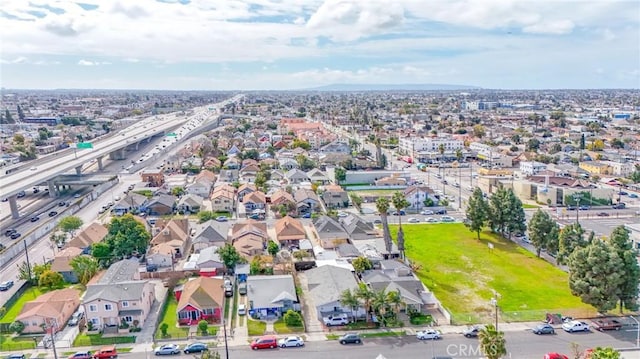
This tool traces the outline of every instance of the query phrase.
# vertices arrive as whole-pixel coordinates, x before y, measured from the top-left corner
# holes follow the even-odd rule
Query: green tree
[[[268,245],[267,246],[267,252],[272,256],[275,258],[280,249],[280,247],[277,243],[273,241],[269,241]]]
[[[356,318],[356,311],[360,304],[360,300],[354,291],[350,290],[351,289],[346,289],[341,293],[339,301],[342,306],[350,308],[352,317]]]
[[[391,307],[393,311],[394,316],[396,319],[402,307],[406,304],[403,300],[399,290],[393,290],[388,292],[387,293],[387,301],[388,303]]]
[[[108,243],[104,242],[98,242],[91,245],[91,254],[98,262],[101,267],[106,268],[109,266],[113,259],[112,251]]]
[[[42,273],[39,277],[38,282],[39,287],[53,288],[57,288],[61,287],[64,283],[64,278],[60,273],[48,270]]]
[[[236,264],[241,263],[242,259],[241,255],[238,253],[236,249],[232,244],[226,243],[224,246],[217,249],[217,253],[222,260],[228,272],[233,272],[235,268]]]
[[[586,247],[588,244],[584,237],[585,232],[579,223],[573,223],[562,228],[559,235],[557,261],[560,264],[567,264],[568,258],[575,249]]]
[[[528,151],[536,152],[540,147],[540,141],[534,137],[527,142],[526,149]]]
[[[21,134],[16,134],[13,136],[13,140],[14,144],[19,145],[24,145],[25,143],[25,137]]]
[[[352,265],[354,269],[357,274],[361,274],[367,270],[372,270],[373,266],[371,262],[367,257],[361,256],[352,261]]]
[[[200,356],[196,356],[195,355],[196,359],[221,359],[221,357],[220,353],[214,351],[208,350],[201,352]]]
[[[171,195],[176,196],[182,196],[185,192],[184,188],[179,186],[171,189]]]
[[[354,193],[352,193],[348,196],[350,196],[352,202],[356,207],[360,208],[363,202],[363,198],[358,195]]]
[[[295,157],[297,163],[302,171],[307,171],[316,168],[316,163],[311,159],[307,156],[300,154]]]
[[[207,335],[208,331],[208,322],[205,320],[200,320],[197,325],[198,331],[199,332],[200,332],[202,336]]]
[[[360,282],[357,289],[355,291],[355,295],[362,303],[365,309],[366,315],[365,320],[368,321],[369,319],[369,313],[372,307],[372,302],[375,296],[375,294],[369,287],[366,283]]]
[[[167,333],[169,325],[165,322],[163,322],[159,327],[159,328],[161,332],[163,337],[167,337],[168,335],[168,333]]]
[[[477,124],[473,126],[473,132],[474,136],[480,139],[482,139],[485,135],[486,132],[484,126],[481,125],[481,124]]]
[[[605,313],[615,307],[618,301],[620,293],[620,289],[624,281],[623,277],[626,275],[623,270],[623,263],[614,249],[602,240],[595,240],[584,248],[576,248],[569,257],[568,264],[570,271],[569,283],[572,294],[580,297],[583,302],[592,306],[597,309],[599,313]]]
[[[123,216],[113,218],[108,226],[108,233],[104,240],[110,247],[113,258],[124,258],[146,252],[151,236],[149,232],[145,228],[144,224],[138,221],[130,213]]]
[[[558,249],[558,240],[559,228],[555,221],[550,216],[548,213],[540,209],[538,209],[531,218],[529,225],[529,237],[533,245],[536,249],[537,256],[540,257],[541,252],[543,249],[548,251],[551,253],[555,253],[554,249]]]
[[[285,323],[288,327],[301,327],[303,326],[303,322],[301,314],[293,310],[290,309],[283,315],[283,319]]]
[[[489,201],[489,225],[492,231],[499,233],[505,237],[513,233],[523,233],[526,229],[526,219],[522,203],[515,195],[511,189],[506,189],[501,185]]]
[[[19,265],[17,265],[18,269],[18,279],[33,283],[37,283],[38,282],[33,280],[33,268],[28,266],[27,262],[23,262]]]
[[[619,352],[614,349],[610,347],[604,347],[606,348],[598,347],[591,352],[590,359],[620,359],[621,357]]]
[[[76,216],[68,216],[59,220],[58,225],[58,226],[63,232],[68,233],[72,232],[80,228],[83,224],[83,223],[82,219]]]
[[[33,277],[33,283],[35,283],[39,285],[40,279],[41,276],[46,272],[50,271],[51,267],[51,263],[42,263],[44,264],[39,264],[33,265],[32,271]]]
[[[488,359],[498,359],[502,357],[507,354],[506,345],[506,341],[503,332],[497,330],[494,325],[489,324],[478,333],[479,344],[482,351],[487,358]]]
[[[620,313],[625,309],[632,311],[636,311],[638,306],[637,304],[639,292],[638,284],[640,281],[640,270],[637,259],[638,253],[634,248],[629,236],[629,230],[623,226],[618,226],[613,231],[608,241],[611,246],[622,262],[622,270],[625,274],[622,278],[622,283],[620,284],[619,303]]]
[[[292,143],[291,148],[296,148],[298,147],[308,151],[309,149],[310,151],[311,147],[310,142],[297,139],[294,139]]]
[[[17,334],[21,334],[24,331],[25,327],[24,323],[23,323],[20,321],[15,321],[9,326],[9,330]]]
[[[373,293],[373,297],[371,303],[373,309],[382,325],[385,326],[387,325],[387,315],[390,311],[390,307],[388,301],[387,292],[383,289]]]
[[[336,183],[340,184],[341,182],[346,180],[346,171],[344,168],[340,167],[335,167],[334,172],[335,179]]]
[[[482,191],[479,187],[476,187],[469,199],[466,211],[466,220],[465,224],[471,231],[476,232],[478,240],[480,239],[480,232],[485,225],[489,218],[489,214],[490,210],[489,205]]]
[[[390,233],[389,226],[387,218],[389,207],[389,199],[385,197],[379,197],[376,201],[376,206],[377,210],[380,214],[383,227],[383,238],[385,246],[387,253],[391,253],[392,249],[392,241]]]
[[[203,223],[213,219],[216,217],[216,213],[212,211],[199,211],[197,214],[199,221],[199,223]]]
[[[391,201],[398,215],[398,221],[399,225],[396,239],[397,243],[398,249],[402,258],[404,258],[404,252],[405,248],[404,241],[404,233],[402,229],[401,218],[402,217],[400,214],[404,209],[410,206],[410,203],[406,199],[403,193],[398,191],[393,194]]]
[[[79,281],[82,285],[86,285],[98,272],[100,267],[99,262],[93,257],[82,255],[81,256],[75,257],[69,262],[69,264],[73,270],[77,277]]]
[[[5,114],[3,119],[3,123],[10,124],[14,124],[15,122],[9,109],[6,109],[5,112]]]

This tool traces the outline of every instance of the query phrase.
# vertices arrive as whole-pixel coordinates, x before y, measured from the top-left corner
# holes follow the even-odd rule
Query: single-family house
[[[196,195],[204,198],[208,198],[213,187],[214,180],[212,180],[207,177],[200,177],[202,178],[197,178],[191,183],[186,186],[185,191],[187,194]]]
[[[146,211],[149,215],[157,216],[161,216],[173,214],[176,209],[176,197],[170,194],[160,193],[151,198],[147,204],[145,205]]]
[[[351,240],[361,240],[374,238],[379,236],[378,232],[375,228],[372,223],[365,220],[361,217],[357,215],[353,214],[349,214],[348,216],[340,219],[340,221],[348,235]]]
[[[341,186],[337,185],[327,185],[324,187],[324,191],[321,195],[326,207],[332,209],[339,208],[348,207],[349,203],[349,198],[347,192]]]
[[[223,166],[227,169],[234,170],[238,170],[240,167],[240,161],[235,157],[230,157],[225,161]],[[235,148],[235,147],[236,146],[232,147]]]
[[[327,175],[324,172],[317,168],[314,168],[307,172],[307,176],[309,177],[310,182],[314,183],[318,183],[322,185],[326,185],[330,183],[331,183],[331,181]]]
[[[67,247],[60,251],[56,254],[51,265],[51,271],[56,272],[61,274],[66,282],[71,283],[78,283],[79,279],[78,279],[77,275],[71,266],[70,263],[73,258],[78,257],[83,254],[83,250],[81,248],[73,247]]]
[[[80,304],[80,292],[78,289],[66,288],[51,291],[43,294],[32,300],[25,303],[20,312],[14,319],[23,323],[25,327],[22,333],[27,334],[45,333],[45,326],[49,328],[53,327],[62,328],[69,319]]]
[[[196,263],[198,269],[210,269],[214,268],[219,270],[224,268],[224,263],[217,252],[220,247],[212,246],[203,249],[199,252],[199,256]]]
[[[286,174],[286,178],[289,184],[299,184],[303,182],[309,182],[309,178],[306,172],[296,168],[289,170]]]
[[[354,275],[350,270],[336,266],[328,265],[322,266],[310,269],[304,272],[304,276],[306,276],[309,290],[307,294],[312,298],[311,302],[313,302],[319,319],[331,315],[344,313],[352,317],[360,318],[366,315],[365,309],[360,305],[353,307],[341,304],[341,296],[344,291],[349,290],[353,291],[358,289],[358,283]]]
[[[192,247],[194,252],[198,253],[203,249],[210,246],[215,246],[222,247],[225,243],[227,239],[227,234],[229,230],[229,222],[219,222],[212,220],[200,224],[192,238]]]
[[[82,230],[76,233],[74,237],[69,241],[65,244],[65,248],[73,247],[81,249],[83,254],[87,254],[90,252],[92,244],[102,241],[108,233],[108,229],[100,223],[94,222]]]
[[[272,207],[284,205],[288,209],[295,208],[296,203],[292,195],[284,190],[280,189],[273,193],[270,197],[270,203]]]
[[[292,275],[258,275],[247,277],[247,295],[249,302],[249,314],[260,318],[279,317],[289,309],[296,310],[300,310],[300,306],[298,300]]]
[[[255,184],[251,183],[244,183],[238,188],[237,193],[238,201],[243,203],[243,199],[245,195],[258,191],[258,190]]]
[[[254,191],[244,196],[243,201],[244,206],[247,213],[249,213],[255,210],[264,210],[266,206],[266,198],[265,194],[261,191]]]
[[[176,288],[175,293],[178,301],[177,310],[178,323],[182,325],[197,325],[200,320],[205,320],[211,323],[219,323],[221,319],[224,302],[224,295],[223,280],[218,278],[204,277],[199,277],[189,280],[180,287]]]
[[[146,206],[148,201],[147,197],[133,192],[129,192],[126,196],[116,203],[112,208],[112,212],[117,215],[122,215],[126,213],[131,213],[136,214],[142,211]]]
[[[280,158],[278,159],[280,168],[285,171],[289,171],[290,170],[299,168],[299,164],[298,163],[295,159],[286,157],[284,158]]]
[[[205,168],[212,169],[223,167],[221,162],[218,158],[211,156],[209,157],[207,157],[203,165]]]
[[[275,227],[276,239],[281,247],[287,248],[292,246],[297,247],[299,241],[306,238],[306,232],[300,220],[290,217],[288,215],[276,221],[274,227]]]
[[[330,143],[321,147],[320,150],[321,153],[330,153],[347,154],[351,154],[352,150],[348,143],[340,141],[334,141]]]
[[[343,243],[348,243],[349,235],[339,222],[329,216],[323,215],[314,219],[313,222],[316,237],[320,242],[321,246],[326,249],[335,248]]]
[[[250,257],[261,254],[264,252],[268,238],[269,238],[267,230],[266,223],[249,219],[245,221],[234,224],[232,228],[230,238],[231,242],[239,253],[245,257]]]
[[[164,185],[165,181],[165,177],[163,173],[162,172],[154,171],[143,171],[141,174],[141,181],[148,184],[149,187],[160,187]]]
[[[219,174],[218,181],[223,182],[231,183],[236,181],[239,180],[239,171],[236,169],[228,169],[224,168],[226,169],[221,169]]]
[[[256,174],[260,171],[260,168],[258,164],[250,164],[243,167],[239,170],[240,175],[244,178],[255,178]]]
[[[234,202],[235,192],[235,188],[227,184],[223,184],[214,188],[211,197],[211,201],[212,211],[217,212],[227,212],[231,213],[235,210]]]
[[[277,169],[273,169],[272,171],[271,169],[271,180],[281,181],[285,179],[286,179],[286,174],[281,170]]]
[[[409,204],[407,208],[413,210],[418,211],[422,210],[425,206],[425,201],[429,200],[433,203],[437,203],[439,201],[435,196],[435,192],[430,188],[426,186],[417,185],[413,185],[408,187],[404,191],[404,195]]]
[[[304,188],[300,188],[294,192],[293,196],[296,203],[298,215],[303,215],[307,213],[313,213],[321,211],[320,202],[318,196],[310,189]]]
[[[379,291],[386,290],[386,292],[397,291],[402,298],[406,308],[410,308],[419,312],[423,312],[425,304],[429,304],[430,298],[432,298],[432,294],[426,290],[423,284],[418,278],[414,276],[410,268],[398,261],[394,260],[384,260],[380,262],[381,269],[370,270],[362,274],[362,282],[367,283],[373,291]]]
[[[147,262],[163,267],[170,266],[178,259],[186,255],[190,250],[190,233],[189,222],[187,218],[176,219],[178,218],[167,221],[161,220],[157,221],[154,230],[157,234],[153,238],[150,243],[150,247],[147,253]]]
[[[188,194],[183,196],[178,200],[177,209],[180,212],[185,213],[190,213],[194,214],[199,212],[201,210],[204,198],[199,195],[195,194]]]

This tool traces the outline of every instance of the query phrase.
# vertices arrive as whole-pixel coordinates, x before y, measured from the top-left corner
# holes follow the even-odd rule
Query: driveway
[[[152,345],[154,341],[154,335],[159,315],[167,295],[168,289],[164,287],[162,281],[154,280],[150,282],[155,285],[154,290],[156,300],[152,306],[140,333],[136,333],[136,344],[140,344],[143,343]]]
[[[299,283],[301,287],[303,295],[302,302],[302,312],[306,327],[306,332],[311,333],[324,332],[324,327],[317,317],[317,313],[316,306],[311,297],[306,293],[309,293],[308,281],[304,273],[298,272],[297,274]]]

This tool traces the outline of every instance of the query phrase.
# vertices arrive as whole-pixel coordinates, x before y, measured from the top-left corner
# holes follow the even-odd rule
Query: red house
[[[200,277],[187,281],[181,289],[177,289],[175,293],[178,304],[177,308],[178,322],[181,325],[196,325],[201,320],[205,320],[211,323],[215,323],[220,322],[222,310],[224,303],[224,292],[222,279],[206,277]]]

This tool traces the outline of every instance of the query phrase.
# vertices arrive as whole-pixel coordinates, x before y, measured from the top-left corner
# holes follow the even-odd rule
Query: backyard
[[[188,335],[188,327],[177,327],[177,301],[173,292],[169,292],[165,304],[161,313],[157,330],[156,328],[155,338],[163,338],[162,333],[160,329],[160,325],[165,322],[168,326],[167,333],[167,338],[172,338],[176,339],[181,338],[186,338]]]
[[[417,271],[417,275],[451,313],[455,324],[479,322],[490,317],[494,310],[491,300],[494,290],[499,293],[498,304],[502,321],[517,321],[542,320],[546,312],[561,313],[579,317],[595,315],[595,310],[570,293],[568,282],[568,274],[541,259],[515,243],[488,232],[482,232],[480,241],[462,224],[423,224],[403,227],[405,238],[406,256],[420,267]],[[397,232],[397,226],[390,226],[394,239]],[[489,249],[488,243],[493,244],[493,249]]]
[[[4,315],[0,319],[0,323],[13,323],[20,312],[25,303],[35,299],[39,296],[45,292],[36,286],[27,288],[21,296],[9,307]]]

